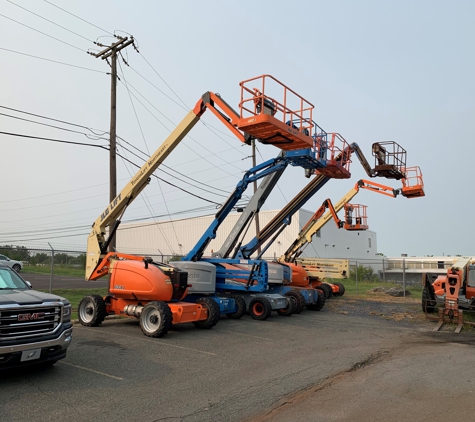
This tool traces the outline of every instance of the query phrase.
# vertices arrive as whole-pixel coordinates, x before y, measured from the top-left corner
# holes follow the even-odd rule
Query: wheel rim
[[[259,316],[263,315],[264,311],[264,306],[260,303],[255,303],[253,306],[253,311],[255,315]]]
[[[293,296],[288,296],[290,301],[291,301],[294,307],[294,309],[297,309],[298,305],[298,303],[297,299]]]
[[[161,316],[159,311],[153,308],[148,308],[150,309],[143,309],[141,319],[142,317],[142,325],[144,329],[148,332],[154,332],[160,327],[161,323]]]
[[[93,301],[89,300],[84,302],[79,310],[79,315],[82,321],[88,323],[92,321],[94,314],[94,306]]]

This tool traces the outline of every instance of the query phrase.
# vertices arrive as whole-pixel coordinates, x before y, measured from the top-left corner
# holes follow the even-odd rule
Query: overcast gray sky
[[[353,201],[368,205],[370,228],[378,233],[378,250],[388,256],[409,255],[475,254],[472,244],[473,229],[470,223],[473,146],[474,76],[475,3],[471,1],[281,1],[116,1],[0,0],[0,47],[0,131],[107,146],[108,141],[43,125],[47,124],[93,135],[90,130],[22,113],[26,112],[107,132],[109,127],[110,81],[108,64],[85,53],[98,50],[92,42],[112,43],[111,33],[135,35],[141,55],[129,47],[124,55],[131,67],[121,64],[118,97],[118,115],[119,153],[140,165],[144,156],[132,147],[151,154],[206,90],[220,93],[234,108],[239,105],[239,81],[268,72],[315,104],[314,120],[328,132],[339,132],[350,142],[357,142],[369,157],[372,142],[394,140],[408,150],[408,165],[422,167],[427,197],[420,199],[390,198],[362,191]],[[48,241],[56,248],[84,250],[90,226],[109,202],[108,151],[99,148],[58,143],[0,134],[2,187],[0,201],[0,244],[46,246]],[[124,221],[160,216],[155,219],[182,218],[213,213],[213,202],[221,203],[250,166],[250,147],[243,145],[210,113],[171,154],[162,170],[155,174],[205,199],[197,198],[155,179],[124,215]],[[301,169],[288,169],[264,209],[279,209],[308,182]],[[332,180],[303,207],[313,211],[328,197],[336,201],[365,174],[358,162],[353,162],[351,180]],[[137,169],[118,158],[118,189],[124,186]],[[278,155],[275,147],[259,144],[259,161]],[[397,181],[380,181],[398,188]],[[29,56],[87,68],[82,69]],[[13,117],[42,122],[37,124]]]

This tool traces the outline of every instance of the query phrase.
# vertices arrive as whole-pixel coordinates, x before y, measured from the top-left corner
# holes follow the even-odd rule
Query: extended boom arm
[[[354,187],[333,206],[329,199],[325,200],[322,205],[309,220],[300,232],[297,238],[287,250],[279,259],[279,262],[294,262],[303,251],[303,247],[312,242],[313,235],[325,225],[332,217],[340,228],[341,226],[337,214],[361,189],[365,189],[395,198],[401,191],[384,185],[365,180],[361,180],[356,183]],[[324,214],[327,208],[330,209]]]
[[[194,109],[190,111],[176,128],[172,132],[163,143],[151,156],[116,197],[93,223],[91,232],[88,238],[86,262],[86,280],[95,279],[103,276],[105,272],[96,272],[100,261],[104,258],[111,240],[115,234],[120,223],[120,219],[129,205],[149,183],[151,175],[196,124],[208,108],[244,143],[249,144],[252,137],[236,128],[239,117],[238,113],[234,110],[217,94],[207,91],[197,103]],[[106,239],[106,227],[110,228]]]

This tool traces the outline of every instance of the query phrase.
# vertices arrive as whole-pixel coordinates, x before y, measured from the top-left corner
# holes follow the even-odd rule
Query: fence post
[[[406,296],[405,292],[406,288],[405,271],[405,258],[403,258],[403,264],[402,262],[403,269],[402,267],[403,273],[403,296],[404,298]]]
[[[49,289],[49,293],[52,293],[53,272],[54,264],[54,250],[50,243],[48,241],[48,245],[50,246],[52,252],[51,261],[51,265],[50,280]]]
[[[385,271],[385,260],[383,257],[383,281],[386,282]]]
[[[356,295],[358,295],[358,260],[354,261],[356,262],[356,270],[355,275],[356,273],[355,277],[356,285]]]

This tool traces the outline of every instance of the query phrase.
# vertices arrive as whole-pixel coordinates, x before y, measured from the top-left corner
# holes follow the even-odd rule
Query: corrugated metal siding
[[[145,223],[131,223],[121,225],[117,238],[117,248],[120,252],[149,255],[184,255],[190,251],[205,232],[214,219],[214,215],[180,220]],[[321,237],[314,236],[312,244],[308,246],[302,256],[311,257],[368,258],[374,258],[377,251],[376,233],[370,230],[362,232],[348,232],[342,229],[338,229],[331,220],[321,231]],[[265,257],[271,258],[278,257],[284,253],[297,236],[300,230],[314,213],[303,209],[295,214],[290,225],[285,229],[265,253]],[[220,248],[228,234],[234,226],[241,214],[234,213],[229,215],[219,228],[216,239],[212,240],[205,251],[205,255],[209,255]],[[262,211],[259,215],[261,230],[280,210],[271,210],[269,211]],[[255,225],[253,221],[244,239],[244,243],[249,242],[255,235]],[[370,248],[368,238],[372,238]]]

